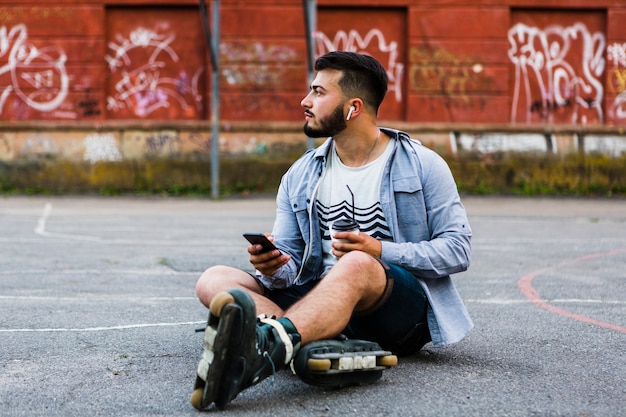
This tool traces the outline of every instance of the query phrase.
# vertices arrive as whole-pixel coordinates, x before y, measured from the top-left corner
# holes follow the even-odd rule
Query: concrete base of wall
[[[0,191],[24,193],[128,193],[209,194],[211,187],[211,125],[205,123],[183,124],[157,124],[118,123],[106,125],[0,124]],[[405,130],[448,160],[461,191],[476,193],[570,194],[626,195],[626,138],[620,128],[583,129],[579,126],[560,129],[540,127],[522,129],[518,126],[480,126],[400,125],[393,123],[381,123]],[[221,129],[219,138],[220,180],[220,195],[275,191],[282,175],[293,161],[303,153],[311,142],[304,137],[301,124],[224,124]]]

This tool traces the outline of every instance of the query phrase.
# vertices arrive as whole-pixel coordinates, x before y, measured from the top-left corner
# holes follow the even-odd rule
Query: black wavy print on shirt
[[[391,241],[392,237],[389,228],[386,223],[380,202],[378,202],[369,207],[364,208],[354,207],[354,214],[355,219],[359,225],[361,231],[379,240]],[[320,224],[322,239],[326,240],[330,240],[329,224],[343,218],[352,218],[352,204],[344,200],[340,203],[329,208],[325,206],[318,200],[316,203]]]

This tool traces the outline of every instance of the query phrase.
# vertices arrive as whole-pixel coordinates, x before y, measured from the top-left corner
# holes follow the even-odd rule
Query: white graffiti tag
[[[69,79],[65,68],[66,56],[60,48],[52,47],[38,48],[28,41],[27,29],[24,24],[15,25],[9,32],[5,26],[0,28],[0,64],[6,59],[6,63],[0,67],[0,76],[10,73],[11,85],[0,85],[0,114],[9,95],[13,92],[30,107],[38,111],[47,112],[54,110],[64,101],[67,95],[69,86]]]
[[[518,23],[509,30],[508,37],[510,44],[508,55],[515,68],[515,79],[511,117],[512,122],[531,122],[534,115],[539,114],[542,120],[552,122],[555,111],[565,109],[570,123],[585,123],[591,119],[598,122],[603,122],[602,105],[604,90],[601,78],[604,72],[606,63],[604,55],[606,41],[604,35],[598,31],[592,34],[582,22],[566,27],[554,25],[542,29]],[[517,115],[518,108],[526,109],[526,115]],[[582,57],[580,62],[575,62],[575,54]]]
[[[607,54],[608,58],[612,64],[616,67],[626,67],[626,43],[621,44],[617,43],[611,44],[613,45],[608,45],[607,50]]]
[[[103,134],[95,133],[87,136],[83,141],[85,150],[83,157],[84,160],[94,163],[101,161],[119,161],[123,159],[115,138],[112,134]]]
[[[286,77],[285,73],[290,70],[287,63],[297,57],[297,52],[288,46],[278,45],[265,45],[260,42],[256,42],[248,44],[240,42],[225,42],[220,45],[220,53],[225,65],[222,74],[228,84],[242,87],[255,86],[279,87],[283,85]]]
[[[404,64],[398,62],[398,52],[397,42],[386,42],[383,33],[377,29],[372,29],[363,38],[356,30],[344,31],[338,31],[332,41],[323,32],[316,32],[315,37],[317,41],[317,54],[320,56],[330,51],[341,50],[353,52],[366,52],[366,48],[377,48],[379,51],[390,54],[386,64],[386,68],[389,79],[389,91],[394,92],[396,101],[401,103],[402,99],[402,90],[401,86]]]
[[[139,27],[131,33],[127,39],[118,34],[117,39],[118,43],[111,42],[108,46],[114,53],[105,56],[105,60],[108,64],[111,72],[120,71],[120,76],[114,87],[115,93],[107,98],[107,109],[114,112],[123,109],[130,108],[138,117],[144,117],[158,109],[171,107],[170,99],[175,100],[184,112],[189,112],[194,104],[200,106],[202,98],[198,91],[198,82],[203,69],[198,69],[191,78],[183,68],[177,77],[161,77],[161,70],[179,62],[179,57],[170,45],[176,39],[174,34],[160,35],[153,31]],[[146,50],[151,50],[147,62],[139,64],[133,62],[132,51],[137,49]]]

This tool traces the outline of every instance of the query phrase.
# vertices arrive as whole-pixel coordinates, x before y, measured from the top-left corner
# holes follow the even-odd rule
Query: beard
[[[304,132],[308,137],[317,138],[334,136],[344,130],[348,126],[343,115],[343,105],[338,105],[332,113],[326,118],[317,120],[319,125],[318,127],[313,127],[309,126],[309,121],[306,122],[304,126]]]

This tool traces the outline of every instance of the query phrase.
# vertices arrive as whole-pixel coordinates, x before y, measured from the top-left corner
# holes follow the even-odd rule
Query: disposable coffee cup
[[[351,219],[341,219],[332,223],[330,228],[332,240],[338,242],[346,242],[346,239],[335,239],[334,237],[335,233],[340,232],[350,232],[359,235],[359,228],[358,224],[355,220]]]

